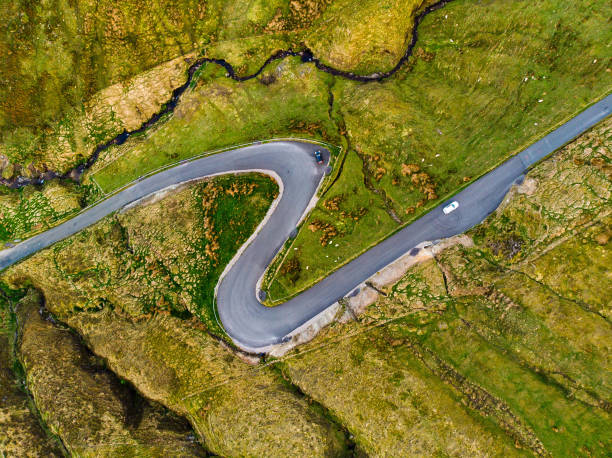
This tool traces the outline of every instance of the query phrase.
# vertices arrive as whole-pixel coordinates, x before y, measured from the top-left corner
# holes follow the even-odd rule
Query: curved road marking
[[[299,142],[274,142],[228,151],[181,164],[141,180],[70,220],[0,253],[0,270],[85,228],[107,215],[151,194],[177,184],[213,175],[261,170],[276,176],[282,191],[255,234],[241,249],[224,272],[216,287],[219,317],[226,331],[238,346],[250,351],[262,351],[285,340],[295,330],[326,310],[376,273],[424,241],[440,239],[461,233],[479,223],[497,207],[514,182],[520,179],[530,166],[564,145],[612,113],[612,95],[609,95],[560,127],[468,186],[452,198],[340,268],[312,287],[277,307],[269,308],[262,305],[255,296],[258,283],[266,268],[308,210],[324,175],[324,167],[317,165],[312,154],[318,145]],[[452,200],[457,200],[461,206],[450,215],[443,215],[442,208]],[[325,164],[329,159],[329,153],[325,151]]]

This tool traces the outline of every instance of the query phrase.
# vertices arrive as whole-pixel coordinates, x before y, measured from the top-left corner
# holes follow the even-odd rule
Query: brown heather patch
[[[418,165],[414,164],[408,164],[402,163],[401,165],[401,169],[402,173],[404,176],[408,176],[414,173],[416,173],[420,171],[420,167]]]
[[[283,31],[286,27],[286,20],[283,16],[283,12],[281,8],[277,8],[275,15],[271,21],[267,24],[265,28],[265,32],[272,33]]]
[[[420,59],[426,62],[429,62],[433,60],[435,56],[435,53],[426,51],[421,47],[420,47],[415,50],[414,55],[415,57]]]
[[[314,219],[309,225],[308,228],[313,232],[321,231],[323,233],[319,239],[322,246],[326,246],[331,239],[339,234],[338,229],[332,224],[323,221],[318,219]]]
[[[382,178],[386,173],[386,169],[383,167],[379,167],[381,166],[377,167],[375,171],[374,178],[376,181],[380,181]]]
[[[253,191],[256,186],[254,183],[233,183],[230,187],[225,190],[226,194],[233,196],[240,195],[250,195]]]
[[[612,237],[612,230],[608,229],[607,231],[603,232],[600,233],[595,236],[594,239],[599,245],[603,246],[607,245]]]
[[[342,194],[326,200],[323,204],[323,207],[328,210],[334,212],[339,212],[341,218],[346,219],[351,219],[357,221],[363,216],[367,213],[367,209],[363,207],[357,209],[352,211],[349,211],[341,209],[341,205],[346,201],[346,196]]]
[[[298,279],[300,275],[301,271],[301,265],[299,260],[297,257],[293,257],[283,264],[279,272],[283,276],[287,277],[287,278],[291,283],[295,283]]]
[[[265,26],[264,31],[268,33],[275,33],[285,31],[295,31],[309,27],[314,21],[318,19],[325,10],[334,0],[291,0],[289,4],[289,11],[286,16],[280,6],[276,11],[275,15],[269,23]]]
[[[431,176],[424,172],[422,172],[419,166],[415,164],[407,164],[403,163],[401,166],[402,175],[409,178],[412,184],[415,185],[420,192],[425,195],[425,200],[435,200],[439,197],[436,192],[436,187]],[[424,201],[417,203],[417,207],[424,205]],[[407,208],[406,213],[408,214],[412,213]]]
[[[349,212],[345,211],[341,211],[340,214],[343,218],[347,219],[351,219],[355,221],[357,221],[367,213],[367,209],[368,208],[362,207],[358,209],[359,210]]]
[[[339,209],[339,204],[344,200],[344,196],[343,195],[339,195],[325,201],[323,205],[327,210],[332,211],[338,211]]]

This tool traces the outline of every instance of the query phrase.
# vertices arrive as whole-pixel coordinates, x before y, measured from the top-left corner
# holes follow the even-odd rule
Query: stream
[[[367,75],[361,75],[336,69],[325,64],[319,59],[314,56],[311,50],[307,48],[297,51],[291,49],[277,51],[266,60],[257,71],[249,75],[239,76],[232,65],[224,59],[202,57],[196,60],[188,69],[188,78],[184,84],[174,89],[170,99],[159,112],[154,115],[137,129],[132,131],[125,130],[105,143],[98,145],[86,161],[63,174],[59,174],[50,170],[42,173],[35,177],[29,177],[19,176],[8,179],[0,177],[0,184],[15,189],[30,185],[41,185],[46,181],[53,179],[71,179],[79,183],[84,172],[93,166],[99,157],[100,153],[113,146],[121,145],[127,141],[130,136],[144,132],[158,122],[164,117],[174,111],[181,97],[190,86],[197,70],[207,63],[211,63],[224,67],[227,77],[239,82],[244,82],[256,78],[273,62],[290,57],[300,57],[303,63],[312,63],[319,70],[340,77],[359,82],[379,82],[393,76],[406,62],[411,57],[418,38],[418,27],[424,18],[430,13],[443,7],[453,0],[440,0],[424,9],[415,16],[410,42],[404,54],[393,68],[385,72],[378,72]]]

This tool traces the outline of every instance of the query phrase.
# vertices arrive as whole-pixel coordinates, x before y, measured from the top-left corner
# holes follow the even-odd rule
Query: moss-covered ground
[[[474,245],[455,245],[416,267],[354,321],[334,323],[310,343],[277,360],[254,366],[219,338],[212,293],[220,272],[259,222],[278,191],[272,180],[258,175],[219,178],[194,185],[117,214],[9,269],[1,279],[13,288],[38,288],[48,312],[77,331],[105,365],[145,396],[188,418],[205,448],[218,455],[288,456],[373,455],[498,455],[608,456],[610,449],[612,391],[610,307],[612,125],[610,119],[534,168],[496,214],[468,233]],[[88,176],[90,188],[57,182],[0,195],[0,238],[4,244],[57,223],[97,197],[96,186],[107,193],[145,172],[204,151],[262,138],[293,136],[321,139],[345,147],[335,166],[339,175],[266,278],[270,298],[278,301],[300,291],[612,89],[610,3],[601,0],[568,3],[555,0],[480,3],[457,0],[424,18],[413,57],[395,76],[381,83],[357,83],[324,73],[294,57],[272,63],[257,79],[241,83],[228,79],[220,67],[208,63],[200,71],[173,114],[148,131],[106,151]],[[276,50],[308,46],[323,63],[358,73],[385,71],[398,60],[410,35],[411,18],[426,2],[276,1],[239,2],[126,4],[43,2],[37,5],[4,2],[1,47],[7,59],[1,71],[0,116],[2,177],[68,167],[86,159],[94,146],[128,127],[137,126],[161,107],[173,88],[185,81],[185,68],[197,54],[228,59],[240,76],[254,71]],[[79,395],[101,382],[92,375],[63,384],[70,353],[54,347],[49,324],[30,306],[34,323],[22,357],[31,382],[41,387],[34,398],[59,436],[79,444],[82,416],[59,405],[44,386],[42,373],[77,407]],[[0,419],[3,453],[51,453],[55,450],[17,392],[3,352],[0,367],[3,408]],[[1,306],[2,349],[14,333],[14,316]]]
[[[14,340],[16,328],[16,320],[10,305],[10,300],[2,294],[0,298],[0,452],[7,456],[62,456],[60,444],[46,434],[37,417],[30,409],[31,404],[18,376],[23,375],[19,370],[14,353]]]
[[[79,130],[80,118],[87,102],[97,92],[111,85],[123,81],[167,60],[184,54],[197,47],[198,38],[209,34],[212,26],[204,20],[205,6],[195,1],[163,2],[145,5],[136,1],[121,2],[100,2],[51,0],[35,3],[24,1],[3,1],[0,7],[3,19],[0,31],[0,50],[5,59],[0,73],[3,83],[0,95],[0,130],[2,142],[2,152],[14,162],[26,165],[33,161],[44,160],[50,169],[62,169],[87,151],[79,151],[78,145],[83,139]],[[105,130],[109,119],[95,119],[101,123],[89,132]],[[65,154],[73,155],[72,161],[61,158]]]
[[[134,391],[129,385],[104,368],[102,361],[87,351],[80,341],[79,337],[49,320],[41,312],[41,297],[38,292],[32,290],[15,306],[19,324],[16,352],[23,369],[28,389],[45,424],[51,432],[58,436],[71,456],[163,456],[168,453],[178,456],[206,456],[205,452],[193,438],[193,433],[187,422],[158,405],[151,404]]]
[[[67,180],[63,182],[53,181],[37,188],[30,186],[18,189],[0,188],[0,239],[1,249],[9,247],[13,243],[43,231],[74,215],[85,206],[99,198],[100,194],[96,187],[80,185]]]

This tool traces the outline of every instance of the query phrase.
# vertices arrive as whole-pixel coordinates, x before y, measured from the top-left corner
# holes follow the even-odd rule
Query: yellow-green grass
[[[382,83],[361,84],[332,77],[294,59],[274,63],[259,79],[240,84],[225,78],[223,69],[207,64],[193,90],[185,95],[175,114],[154,130],[106,152],[90,175],[107,193],[154,169],[206,151],[250,141],[288,136],[319,138],[339,144],[343,134],[350,148],[340,177],[328,191],[303,226],[289,253],[283,252],[286,264],[277,265],[265,286],[274,300],[289,297],[306,288],[454,192],[610,91],[612,84],[610,65],[610,33],[605,12],[611,9],[607,3],[564,5],[556,0],[540,2],[493,2],[485,6],[458,0],[429,15],[422,23],[414,58],[396,76]],[[404,173],[402,165],[417,165],[426,176],[425,186],[414,184],[412,175]],[[334,226],[333,243],[321,246],[320,222]],[[325,204],[338,198],[337,210]]]
[[[330,270],[338,267],[344,260],[352,258],[356,252],[356,247],[364,247],[368,240],[378,240],[383,238],[398,226],[385,211],[381,198],[364,187],[363,182],[362,162],[354,151],[348,151],[340,177],[327,194],[322,197],[322,203],[315,208],[295,239],[291,241],[283,253],[284,262],[271,267],[266,274],[267,282],[276,276],[277,281],[270,284],[268,299],[270,304],[280,303],[287,299],[295,283],[305,276],[309,278],[320,279],[329,274]],[[337,235],[325,237],[322,244],[323,232],[310,225],[320,222],[332,225],[338,231]],[[343,216],[326,208],[327,202],[333,200],[333,196],[341,196],[341,207],[347,213]],[[293,262],[294,268],[285,275],[278,275],[279,270],[292,261],[297,259],[298,263]],[[368,228],[366,235],[361,228]]]
[[[300,1],[277,0],[273,2],[212,0],[208,2],[189,0],[150,2],[146,3],[130,0],[121,3],[106,1],[100,2],[48,0],[34,5],[24,1],[4,1],[0,4],[3,20],[0,26],[0,52],[5,58],[0,77],[5,83],[0,90],[0,146],[11,162],[25,166],[31,162],[55,170],[67,171],[70,166],[86,159],[93,150],[90,144],[84,151],[83,140],[101,144],[119,133],[111,120],[94,116],[83,126],[82,118],[85,104],[97,93],[110,85],[124,81],[171,59],[190,53],[225,58],[236,65],[238,72],[253,71],[275,50],[299,46],[301,35],[324,10],[327,2],[308,1],[308,8]],[[276,19],[284,24],[281,28],[267,27]]]
[[[163,312],[185,318],[196,316],[213,332],[224,335],[215,314],[214,305],[214,288],[223,269],[261,220],[278,191],[276,184],[268,177],[250,174],[242,176],[225,176],[190,186],[157,203],[137,207],[125,212],[108,216],[94,225],[4,271],[3,278],[15,288],[31,283],[43,291],[46,298],[55,303],[55,312],[64,318],[75,311],[98,310],[112,303],[121,303],[123,309],[134,316]],[[183,221],[178,225],[158,225],[156,221]],[[39,270],[46,271],[45,275],[34,275]]]
[[[281,358],[256,367],[246,366],[209,334],[210,322],[167,315],[182,310],[193,275],[215,266],[202,262],[201,252],[220,242],[218,267],[233,255],[222,253],[229,239],[238,246],[250,230],[227,222],[237,213],[245,215],[256,207],[260,218],[271,199],[272,181],[259,177],[223,177],[179,191],[149,205],[133,209],[102,222],[54,250],[45,251],[10,269],[3,278],[15,288],[33,284],[43,290],[48,308],[75,329],[118,375],[134,384],[141,393],[187,416],[210,451],[223,455],[284,454],[291,447],[306,455],[343,452],[347,443],[337,425],[343,426],[357,451],[375,455],[501,455],[604,456],[610,448],[610,403],[612,382],[609,357],[612,335],[605,309],[607,271],[604,267],[612,245],[610,206],[610,118],[531,170],[521,187],[514,190],[500,209],[456,244],[414,267],[362,314],[328,325],[314,340]],[[556,277],[569,277],[572,269],[584,270],[585,284],[575,289]],[[194,254],[194,244],[204,237],[209,243]],[[236,206],[232,208],[234,185],[241,187]],[[349,154],[344,165],[349,171],[355,161]],[[214,287],[215,275],[204,281],[206,288]],[[155,303],[134,299],[148,296],[161,300]],[[180,222],[169,228],[167,220]],[[245,195],[252,183],[259,185]],[[143,302],[156,307],[143,309]]]
[[[459,319],[451,321],[449,316],[449,328],[443,331],[433,332],[424,339],[424,344],[466,377],[489,392],[494,396],[505,400],[515,414],[522,418],[533,430],[549,452],[554,456],[574,456],[582,454],[600,456],[606,453],[611,445],[608,432],[612,423],[608,412],[585,404],[578,400],[567,398],[564,390],[545,381],[536,373],[522,366],[508,357],[503,348],[496,348],[485,341]]]
[[[0,143],[2,151],[14,165],[28,166],[31,162],[39,169],[50,169],[63,172],[90,156],[96,144],[103,144],[121,132],[123,128],[134,130],[96,112],[83,121],[84,111],[102,90],[113,84],[123,82],[166,61],[186,55],[222,58],[233,64],[238,74],[250,74],[257,70],[270,55],[281,49],[303,47],[302,38],[312,31],[313,22],[319,21],[330,0],[275,0],[271,2],[244,0],[237,1],[213,0],[204,3],[193,0],[166,1],[145,3],[129,0],[119,4],[109,1],[91,2],[80,0],[70,3],[60,0],[48,0],[34,5],[24,1],[0,3],[3,21],[0,25],[0,50],[5,59],[0,76],[5,83],[0,90]],[[139,102],[145,106],[151,101],[143,94]],[[21,168],[18,174],[27,174],[29,169]]]
[[[105,152],[91,175],[105,192],[109,192],[159,167],[215,149],[274,137],[299,136],[338,141],[337,129],[329,114],[329,86],[331,79],[328,75],[319,73],[311,66],[301,65],[296,57],[277,64],[259,79],[239,83],[223,78],[223,72],[214,64],[208,64],[196,86],[186,94],[172,117],[157,129],[128,143]],[[270,84],[266,83],[268,77],[275,81]]]
[[[377,191],[386,195],[389,207],[405,224],[513,154],[519,151],[612,90],[611,49],[607,45],[612,39],[612,31],[606,22],[612,9],[608,3],[567,5],[554,0],[540,2],[491,2],[486,5],[465,1],[455,1],[426,17],[419,30],[418,56],[395,77],[383,83],[363,84],[338,80],[334,86],[335,102],[344,122],[351,147],[363,158],[366,177]],[[393,223],[384,236],[380,237],[380,227],[365,218],[356,223],[351,233],[359,234],[359,238],[336,237],[333,244],[322,248],[315,238],[305,233],[309,224],[319,214],[313,213],[297,238],[310,239],[296,254],[299,265],[311,267],[292,280],[278,276],[266,287],[274,292],[273,297],[288,297],[310,286],[320,278],[322,272],[330,272],[401,226]],[[437,199],[427,200],[427,195],[402,172],[402,164],[414,164],[431,177]],[[363,205],[361,193],[348,193],[338,211],[327,217],[340,225],[341,211]],[[330,198],[343,194],[344,190],[332,187],[326,196]],[[338,258],[335,243],[350,246]],[[279,272],[289,271],[280,266]]]
[[[197,47],[201,39],[211,34],[219,21],[209,10],[207,15],[199,2],[191,0],[172,2],[165,1],[152,5],[130,0],[122,3],[50,0],[34,4],[23,1],[3,1],[1,7],[3,20],[0,31],[0,50],[5,59],[0,74],[5,82],[0,90],[0,130],[3,147],[11,159],[24,163],[35,159],[46,146],[46,137],[56,130],[61,130],[70,143],[76,141],[71,132],[72,123],[82,110],[84,102],[101,89],[142,72],[162,62],[186,53]]]
[[[69,182],[60,183],[56,181],[47,183],[40,189],[29,187],[14,190],[6,188],[0,190],[0,245],[0,249],[6,248],[6,243],[11,243],[17,240],[21,240],[36,233],[43,231],[76,214],[86,202],[88,197],[88,187]]]
[[[322,18],[305,38],[305,42],[316,56],[325,64],[342,71],[365,75],[387,72],[396,66],[405,53],[412,38],[412,32],[416,14],[429,5],[436,3],[436,0],[363,0],[358,2],[351,0],[335,0],[325,11]]]
[[[370,456],[413,456],[418,455],[447,456],[454,453],[460,456],[481,456],[490,455],[521,456],[521,451],[515,448],[510,438],[495,424],[494,419],[481,416],[462,404],[466,400],[440,379],[407,348],[402,343],[392,342],[389,330],[385,327],[354,335],[350,332],[359,331],[360,326],[347,326],[348,330],[341,328],[332,334],[335,338],[323,345],[319,341],[305,352],[298,353],[284,362],[284,370],[290,380],[311,397],[328,408],[354,436],[358,447]]]

